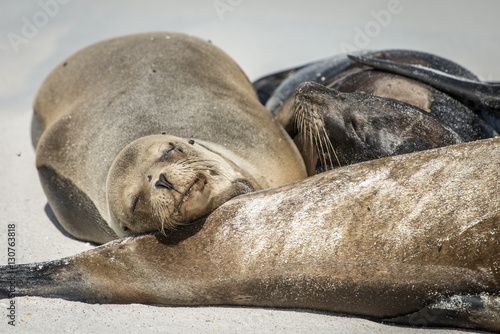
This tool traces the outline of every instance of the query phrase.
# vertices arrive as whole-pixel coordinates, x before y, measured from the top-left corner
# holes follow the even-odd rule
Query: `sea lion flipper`
[[[127,303],[136,300],[147,304],[158,302],[155,298],[153,292],[141,287],[144,276],[156,269],[148,264],[142,267],[142,263],[146,263],[143,254],[133,252],[136,246],[146,244],[152,248],[159,244],[153,235],[146,235],[116,240],[76,255],[52,261],[15,265],[0,266],[0,299],[27,295],[81,301],[89,303]],[[157,248],[157,255],[164,254]],[[167,247],[160,245],[164,251]]]
[[[279,113],[280,109],[285,102],[292,97],[296,88],[303,82],[312,81],[326,85],[330,84],[335,79],[337,75],[341,73],[354,63],[347,58],[342,54],[328,58],[312,62],[303,66],[297,67],[295,71],[282,80],[269,97],[265,105],[268,110],[275,116]]]
[[[64,259],[52,261],[35,263],[18,265],[10,265],[0,266],[0,299],[16,297],[28,295],[34,295],[46,297],[57,297],[63,295],[67,295],[66,299],[76,300],[80,297],[77,293],[73,295],[78,290],[74,281],[69,290],[67,284],[63,284],[54,280],[53,276],[64,271],[60,270],[69,264]],[[71,282],[71,277],[66,276],[65,281],[70,280]],[[66,270],[69,274],[71,272]],[[53,290],[59,290],[56,292]]]
[[[496,114],[500,114],[500,83],[475,81],[453,75],[434,69],[418,65],[414,65],[388,60],[377,59],[372,57],[357,55],[348,55],[348,58],[359,63],[381,70],[411,78],[430,85],[451,95],[460,101],[470,106],[475,110],[486,110]]]
[[[59,223],[70,235],[78,239],[98,244],[102,244],[117,238],[117,236],[111,229],[101,215],[99,211],[87,193],[69,179],[64,177],[50,166],[42,165],[37,167],[42,186],[50,204],[49,204]],[[75,201],[79,205],[74,205]]]
[[[497,314],[500,308],[500,297],[495,295],[481,294],[479,295],[455,295],[433,303],[418,311],[410,314],[390,319],[384,319],[385,322],[409,324],[415,326],[455,326],[459,325],[465,328],[477,328],[478,324],[484,329],[496,332],[500,331],[500,319]]]

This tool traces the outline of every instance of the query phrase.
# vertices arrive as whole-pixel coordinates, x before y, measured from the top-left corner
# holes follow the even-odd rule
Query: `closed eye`
[[[169,148],[165,150],[160,158],[160,162],[165,162],[165,161],[170,153],[173,149],[171,148]]]
[[[176,145],[172,143],[169,143],[170,146],[165,150],[160,158],[161,163],[162,162],[166,162],[165,161],[168,156],[172,151],[177,150],[182,153],[183,153],[183,149],[179,146]]]
[[[139,204],[140,196],[138,195],[136,196],[135,196],[133,201],[132,204],[131,209],[132,213],[136,213],[135,212],[137,208],[138,202]]]

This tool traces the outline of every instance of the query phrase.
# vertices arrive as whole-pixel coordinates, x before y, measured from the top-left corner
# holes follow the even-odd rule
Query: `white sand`
[[[92,247],[88,244],[73,240],[62,234],[49,219],[45,211],[46,200],[38,180],[30,138],[31,103],[38,88],[47,74],[62,60],[78,50],[94,42],[110,37],[145,31],[180,31],[210,39],[233,57],[253,80],[270,72],[339,53],[343,45],[362,46],[355,29],[372,28],[370,37],[362,41],[368,48],[409,48],[433,52],[459,62],[486,80],[500,80],[500,68],[497,64],[500,53],[500,23],[497,19],[500,3],[493,1],[400,1],[399,14],[392,14],[384,26],[377,24],[373,14],[388,9],[388,1],[359,1],[348,3],[344,1],[236,1],[220,0],[220,2],[238,4],[219,16],[213,5],[213,0],[185,2],[177,1],[147,1],[137,2],[117,1],[63,1],[68,3],[49,10],[48,16],[38,1],[17,2],[0,0],[0,212],[0,263],[7,263],[7,224],[16,224],[16,263],[50,260],[74,254]],[[55,299],[25,297],[16,299],[16,327],[8,326],[6,317],[9,300],[0,300],[0,332],[54,333],[99,333],[104,331],[190,333],[218,332],[223,333],[269,332],[324,333],[369,332],[394,333],[461,332],[444,329],[436,330],[389,326],[358,318],[300,311],[225,307],[167,308],[138,305],[92,305]],[[36,30],[29,30],[27,22],[40,25]],[[11,43],[9,39],[17,38],[20,44]],[[40,0],[44,4],[53,0]]]

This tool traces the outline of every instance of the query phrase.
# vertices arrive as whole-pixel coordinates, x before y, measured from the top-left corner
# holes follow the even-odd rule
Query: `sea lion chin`
[[[210,143],[165,135],[151,135],[136,140],[124,148],[115,159],[109,171],[107,182],[107,198],[110,215],[110,225],[117,234],[121,236],[132,233],[141,233],[157,230],[161,231],[177,229],[181,226],[194,222],[207,215],[223,203],[235,196],[253,191],[259,187],[250,176],[228,159],[228,152],[222,152],[222,148]]]

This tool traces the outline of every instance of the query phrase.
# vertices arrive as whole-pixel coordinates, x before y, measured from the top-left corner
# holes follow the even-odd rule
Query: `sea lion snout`
[[[174,185],[167,180],[166,173],[162,173],[154,185],[155,188],[164,188],[170,190],[175,190]]]

